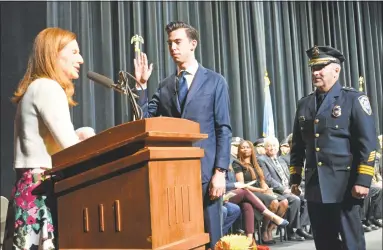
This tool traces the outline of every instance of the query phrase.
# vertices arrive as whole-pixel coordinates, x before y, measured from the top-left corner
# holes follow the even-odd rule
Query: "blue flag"
[[[264,77],[265,83],[264,91],[265,95],[264,104],[263,125],[263,137],[268,137],[270,136],[275,137],[274,123],[273,114],[272,104],[269,85],[270,87],[270,79],[269,81],[267,70]]]

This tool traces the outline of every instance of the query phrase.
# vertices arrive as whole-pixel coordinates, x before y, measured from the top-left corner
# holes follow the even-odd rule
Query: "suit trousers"
[[[289,222],[289,224],[287,227],[291,229],[293,228],[297,228],[297,229],[301,228],[300,216],[301,198],[293,194],[283,194],[282,196],[286,198],[288,201],[288,209],[286,213],[286,218]]]
[[[371,185],[371,186],[368,194],[364,201],[364,205],[361,209],[361,219],[363,220],[376,219],[381,219],[382,217],[382,187],[373,185]]]
[[[209,233],[210,238],[210,242],[207,247],[214,249],[214,245],[218,242],[223,235],[222,230],[223,227],[222,208],[223,203],[222,198],[214,200],[211,200],[209,194],[209,186],[210,182],[202,183],[203,201],[204,216],[204,220],[205,232]]]
[[[236,204],[229,202],[225,202],[222,207],[223,219],[223,228],[222,226],[223,235],[226,235],[233,224],[239,217],[241,214],[241,208]]]
[[[306,226],[310,225],[310,221],[308,212],[307,203],[306,199],[304,198],[304,194],[301,194],[299,197],[301,201],[300,210],[300,225],[302,226]]]
[[[364,234],[360,216],[360,205],[357,205],[350,202],[325,204],[316,202],[312,202],[308,201],[308,208],[310,220],[314,238],[315,245],[317,250],[365,250],[366,248]],[[339,237],[340,234],[341,240]]]

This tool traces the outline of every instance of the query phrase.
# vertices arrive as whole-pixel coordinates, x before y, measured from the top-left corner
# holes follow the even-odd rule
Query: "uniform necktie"
[[[322,103],[326,96],[326,94],[324,93],[320,93],[322,94],[318,94],[317,97],[317,104],[316,108],[317,106],[317,111],[318,111]]]
[[[182,111],[185,101],[188,91],[188,89],[187,82],[185,76],[186,75],[186,71],[182,71],[179,76],[178,79],[178,98],[181,109]]]

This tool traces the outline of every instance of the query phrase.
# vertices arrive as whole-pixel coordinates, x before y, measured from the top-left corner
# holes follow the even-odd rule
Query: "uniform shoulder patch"
[[[359,103],[360,103],[363,110],[369,115],[373,114],[372,113],[372,109],[368,98],[366,95],[362,95],[358,97]]]

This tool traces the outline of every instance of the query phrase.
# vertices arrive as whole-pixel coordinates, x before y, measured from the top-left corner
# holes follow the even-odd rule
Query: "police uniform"
[[[309,214],[312,225],[316,248],[320,250],[341,249],[360,250],[365,249],[364,233],[359,213],[360,206],[364,200],[351,197],[351,191],[354,185],[370,187],[372,177],[374,173],[374,164],[376,148],[376,137],[374,119],[368,97],[352,88],[344,87],[337,81],[329,91],[321,96],[315,91],[299,101],[294,122],[293,136],[290,165],[291,184],[301,184],[304,162],[305,166],[304,172],[305,178],[305,197],[308,202]],[[340,63],[344,61],[343,55],[338,51],[330,47],[316,46],[307,51],[310,66],[319,65],[326,65],[330,63]],[[337,238],[340,233],[342,241]],[[324,98],[321,102],[320,97]]]

